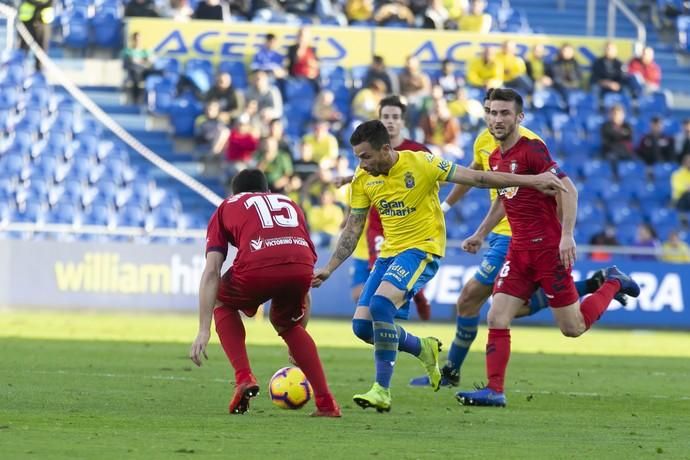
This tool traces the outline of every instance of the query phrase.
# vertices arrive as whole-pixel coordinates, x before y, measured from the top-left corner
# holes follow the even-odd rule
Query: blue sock
[[[581,280],[583,281],[578,281],[574,283],[579,296],[581,297],[589,293],[590,293],[587,286],[587,280]]]
[[[529,303],[530,311],[529,316],[534,314],[549,306],[547,297],[543,289],[540,288],[534,293],[530,299]]]
[[[406,352],[418,357],[421,352],[421,342],[419,338],[413,335],[397,324],[396,327],[398,334],[398,350]],[[359,318],[353,318],[352,323],[352,328],[355,335],[360,339],[366,343],[373,344],[373,328],[372,321]]]
[[[421,341],[418,337],[413,335],[400,326],[396,324],[396,328],[398,332],[398,350],[406,352],[411,354],[418,357],[421,352]]]
[[[396,310],[394,305],[388,298],[378,295],[374,295],[371,300],[370,307],[370,312],[373,318],[374,346],[374,353],[376,368],[376,382],[384,388],[389,388],[393,373],[395,361],[397,356],[398,340],[398,332],[394,320]]]
[[[459,371],[466,357],[470,347],[477,335],[477,331],[479,322],[479,316],[466,318],[457,316],[456,321],[456,333],[448,354],[448,363],[452,369]]]
[[[352,318],[352,328],[355,335],[360,339],[366,343],[373,344],[373,328],[371,320],[356,318]]]

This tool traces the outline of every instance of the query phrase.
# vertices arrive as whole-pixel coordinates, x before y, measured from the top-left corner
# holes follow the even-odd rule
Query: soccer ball
[[[271,378],[269,384],[269,395],[273,404],[284,409],[298,409],[304,406],[312,397],[313,391],[311,386],[303,372],[297,367],[284,367],[276,372]]]

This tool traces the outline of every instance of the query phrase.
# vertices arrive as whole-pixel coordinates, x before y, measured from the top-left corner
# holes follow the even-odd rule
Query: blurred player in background
[[[305,314],[306,302],[316,259],[316,252],[310,239],[303,213],[295,203],[283,195],[270,193],[266,178],[260,170],[248,169],[239,173],[232,181],[232,196],[221,203],[209,222],[207,234],[206,263],[201,281],[199,297],[199,332],[190,349],[190,357],[197,366],[201,365],[210,336],[211,316],[215,319],[216,330],[223,348],[235,372],[236,388],[228,409],[231,414],[241,414],[248,410],[250,399],[258,394],[259,386],[251,370],[245,343],[245,331],[240,312],[252,317],[262,303],[271,300],[270,321],[288,347],[291,356],[304,373],[314,389],[317,409],[312,416],[340,417],[340,410],[329,389],[315,343],[301,324]],[[229,243],[238,250],[232,265],[221,278],[221,268],[226,257]]]
[[[456,304],[456,333],[449,350],[446,364],[441,369],[442,377],[441,386],[458,386],[460,382],[460,371],[471,346],[477,335],[481,309],[492,293],[494,282],[500,268],[504,263],[512,233],[508,220],[504,217],[495,227],[481,228],[463,242],[463,249],[475,254],[488,234],[489,249],[484,255],[483,259],[473,277],[464,285]],[[487,127],[478,135],[474,144],[474,157],[469,169],[490,171],[489,156],[498,147],[498,143]],[[548,306],[548,301],[541,289],[517,312],[517,317],[533,315]],[[604,281],[604,271],[600,270],[587,280],[576,282],[576,288],[580,296],[594,292]],[[457,183],[441,205],[445,213],[470,190],[471,186]],[[488,126],[488,117],[490,110],[490,99],[493,89],[488,89],[484,99],[485,122]],[[519,134],[529,139],[537,139],[543,142],[539,136],[523,126],[519,126]],[[411,386],[429,386],[429,381],[427,375],[410,380]],[[491,202],[497,199],[497,189],[489,189]],[[624,304],[625,299],[622,293],[618,298]]]
[[[545,144],[537,139],[529,139],[520,132],[519,127],[524,116],[522,97],[511,89],[495,89],[490,98],[489,131],[500,144],[489,157],[491,171],[507,172],[519,176],[549,172],[561,179],[566,190],[553,197],[515,186],[497,190],[500,200],[495,200],[483,224],[484,228],[493,228],[507,214],[512,232],[508,253],[494,286],[493,302],[488,314],[489,336],[486,351],[488,385],[476,391],[456,393],[458,400],[464,405],[505,406],[504,381],[510,353],[510,323],[538,289],[542,288],[550,306],[555,320],[563,334],[568,337],[578,337],[588,330],[601,316],[617,293],[622,293],[635,297],[639,296],[639,286],[630,278],[614,266],[606,270],[605,281],[596,291],[581,303],[570,272],[577,256],[573,235],[577,209],[577,190],[572,182],[552,159]],[[467,247],[477,249],[481,244],[480,238],[466,242]]]
[[[373,120],[362,123],[349,138],[359,162],[352,185],[351,211],[336,248],[327,265],[315,272],[312,286],[319,287],[351,255],[363,230],[369,209],[372,204],[378,208],[386,237],[381,252],[365,285],[360,301],[361,311],[368,310],[367,337],[362,327],[359,338],[375,345],[376,381],[368,393],[354,395],[353,400],[363,408],[372,407],[380,411],[389,411],[391,406],[390,385],[398,348],[419,358],[427,372],[433,389],[438,391],[441,375],[438,366],[439,340],[432,337],[421,339],[408,333],[393,321],[398,311],[436,273],[440,259],[445,254],[446,230],[438,196],[440,180],[483,187],[497,187],[514,186],[537,187],[547,193],[556,193],[554,187],[563,187],[560,181],[551,173],[534,176],[523,176],[471,170],[453,164],[429,153],[423,154],[410,151],[397,151],[392,148],[389,133],[381,121]]]

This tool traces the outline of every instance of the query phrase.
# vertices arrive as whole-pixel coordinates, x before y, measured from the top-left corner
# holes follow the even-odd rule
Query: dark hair
[[[383,108],[389,106],[396,107],[400,108],[402,115],[405,115],[407,106],[401,99],[398,95],[392,95],[384,98],[380,101],[379,106],[379,117]]]
[[[650,123],[658,123],[662,122],[662,118],[660,116],[656,115],[652,117],[650,121],[652,122]]]
[[[276,37],[276,35],[272,33],[267,33],[269,34],[266,34],[265,38],[267,42],[275,39]]]
[[[384,59],[382,56],[378,55],[373,55],[372,60],[373,63],[382,64],[384,64]]]
[[[350,137],[350,145],[355,146],[367,142],[368,142],[374,150],[379,150],[386,144],[390,144],[390,137],[383,123],[378,120],[372,120],[361,123],[356,129]]]
[[[232,193],[237,194],[245,192],[268,192],[269,189],[267,180],[263,172],[257,169],[245,169],[238,173],[232,180],[231,185]]]
[[[493,94],[494,90],[494,88],[488,88],[484,97],[484,102],[491,100],[491,95]]]
[[[514,90],[509,88],[497,88],[492,91],[490,98],[491,101],[499,101],[514,102],[516,111],[516,115],[523,112],[523,100],[520,94]]]

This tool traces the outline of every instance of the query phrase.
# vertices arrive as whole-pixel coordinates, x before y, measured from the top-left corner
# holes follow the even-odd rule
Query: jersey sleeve
[[[365,193],[364,186],[364,180],[362,174],[356,174],[351,184],[349,202],[351,210],[351,213],[366,213],[370,207],[371,203],[369,196]]]
[[[474,142],[473,147],[473,162],[480,165],[484,165],[483,164],[481,153],[480,138],[478,135]]]
[[[528,143],[528,148],[526,152],[527,156],[527,162],[529,170],[537,174],[549,171],[555,174],[560,178],[568,176],[563,172],[555,161],[551,157],[547,147],[544,142],[537,140],[533,140]]]
[[[222,228],[222,221],[221,214],[223,207],[222,204],[214,213],[209,221],[207,229],[206,248],[206,255],[210,252],[219,252],[226,256],[228,249],[228,241]]]
[[[447,181],[448,177],[452,176],[455,170],[456,166],[455,164],[438,156],[429,153],[425,154],[427,169],[430,173],[433,180],[438,181]]]

